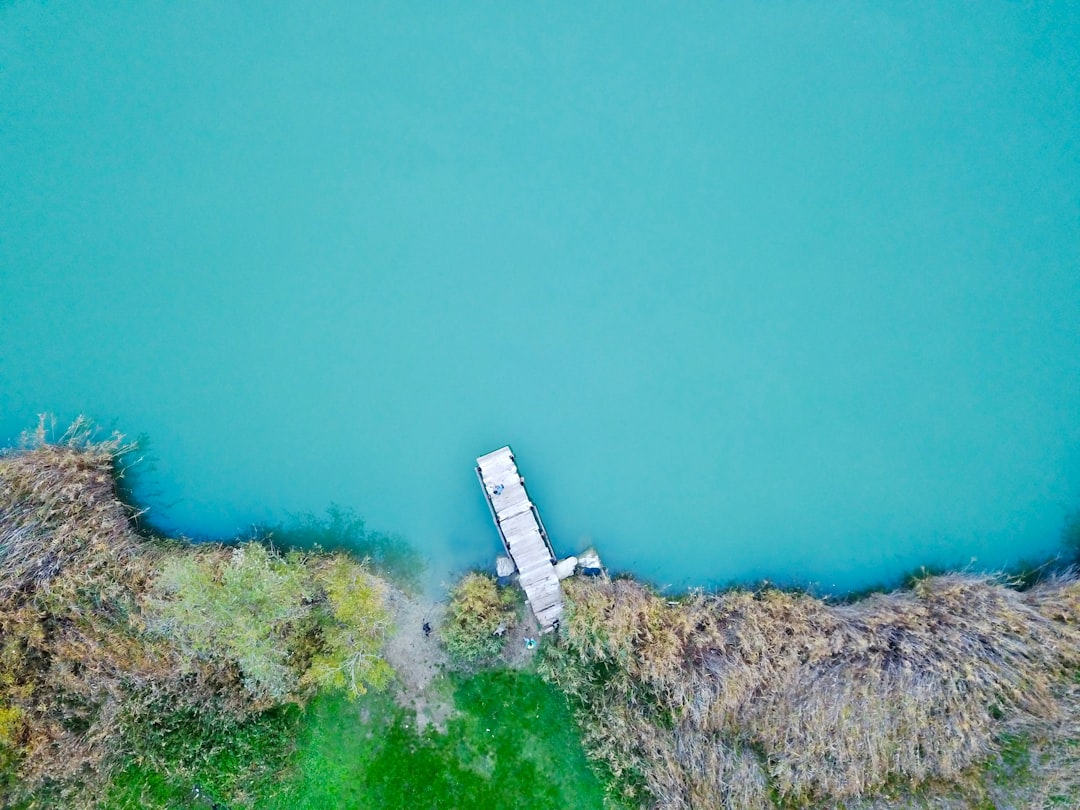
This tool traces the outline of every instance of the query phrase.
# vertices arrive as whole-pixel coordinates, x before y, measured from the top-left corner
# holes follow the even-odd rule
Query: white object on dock
[[[574,575],[578,562],[578,557],[570,556],[560,561],[554,566],[556,575],[560,581]]]
[[[584,569],[601,569],[602,565],[598,554],[594,549],[590,548],[578,556],[578,564]]]
[[[496,559],[496,571],[497,577],[501,579],[512,576],[516,570],[513,562],[509,557],[500,555]]]

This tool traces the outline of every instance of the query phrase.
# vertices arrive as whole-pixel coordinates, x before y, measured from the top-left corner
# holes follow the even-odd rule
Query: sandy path
[[[438,632],[445,615],[446,603],[422,597],[412,597],[393,587],[386,598],[391,611],[394,628],[384,647],[385,657],[397,674],[395,697],[399,704],[415,711],[418,729],[422,731],[429,723],[444,732],[446,719],[454,712],[452,699],[446,689],[432,688],[432,684],[440,674],[451,669],[451,663],[438,639]],[[537,652],[525,645],[525,638],[539,638],[539,627],[531,612],[524,606],[506,636],[502,659],[505,666],[526,668]],[[430,635],[425,635],[423,629],[425,621],[432,627]]]
[[[384,648],[386,658],[397,674],[396,698],[400,704],[415,711],[417,726],[421,731],[430,723],[440,730],[445,730],[445,720],[453,711],[452,702],[444,695],[436,694],[429,688],[434,680],[448,666],[449,661],[437,638],[437,633],[446,608],[444,603],[409,596],[396,589],[391,589],[387,600],[390,607],[394,629]],[[431,635],[425,635],[423,628],[425,621],[431,625]]]

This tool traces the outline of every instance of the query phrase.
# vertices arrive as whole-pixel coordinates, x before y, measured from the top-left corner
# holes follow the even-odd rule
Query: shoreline
[[[947,563],[918,561],[893,568],[883,574],[876,565],[870,574],[857,576],[852,586],[827,585],[828,575],[808,578],[797,572],[785,573],[762,571],[748,577],[696,572],[694,577],[671,577],[649,573],[644,567],[610,565],[613,575],[641,580],[660,592],[677,596],[696,591],[719,592],[731,589],[752,589],[766,585],[813,594],[826,600],[853,601],[861,595],[896,590],[926,572],[948,572],[1001,575],[1024,578],[1037,569],[1080,561],[1080,505],[1072,510],[1065,509],[1053,541],[1040,539],[1039,546],[1048,550],[1034,556],[1018,553],[1006,555],[1014,562],[1004,565],[984,564],[962,552],[951,555],[956,559]],[[332,501],[318,512],[313,508],[284,513],[274,522],[247,522],[233,533],[186,532],[184,526],[172,520],[161,526],[155,522],[153,512],[158,495],[140,497],[140,491],[154,488],[152,480],[139,481],[154,462],[142,460],[140,450],[136,445],[122,456],[123,474],[117,478],[118,491],[124,503],[139,513],[137,529],[151,536],[180,537],[191,542],[232,544],[266,533],[290,532],[295,521],[321,517],[335,508],[358,517],[363,514],[363,505],[340,507]],[[422,590],[429,599],[443,596],[448,586],[465,572],[475,570],[487,571],[500,551],[497,533],[489,519],[483,519],[473,542],[488,549],[453,561],[429,554],[423,544],[390,529],[372,529],[373,534],[400,538],[423,561]],[[560,542],[558,535],[553,540],[561,557],[580,552],[582,544],[595,545],[603,552],[605,560],[619,559],[617,539],[598,540],[582,537],[576,542]],[[8,443],[6,451],[18,449],[18,438]],[[1076,535],[1071,542],[1062,538],[1071,532]]]
[[[103,674],[115,678],[144,659],[97,671],[73,664],[90,651],[106,660],[133,644],[158,652],[141,676],[187,697],[192,666],[209,679],[208,701],[224,687],[247,713],[294,702],[302,706],[325,688],[390,687],[411,735],[457,728],[452,691],[487,668],[527,670],[558,689],[577,708],[580,735],[594,759],[610,770],[614,791],[646,791],[668,808],[688,806],[679,796],[742,797],[737,806],[762,807],[771,789],[791,799],[874,797],[892,777],[919,783],[960,778],[1000,750],[1002,735],[1023,733],[1057,746],[1073,726],[1053,727],[1056,715],[1080,723],[1080,657],[1080,582],[1061,557],[1035,569],[1036,577],[922,571],[909,586],[836,601],[766,582],[672,593],[631,575],[572,576],[562,582],[570,608],[556,632],[542,637],[527,606],[516,599],[519,622],[470,624],[461,617],[490,618],[489,605],[511,605],[487,574],[489,597],[463,585],[454,593],[453,623],[444,623],[447,600],[405,588],[417,556],[392,536],[367,532],[362,520],[344,509],[309,521],[293,540],[359,539],[406,579],[395,582],[376,566],[360,566],[342,542],[322,553],[293,554],[271,535],[224,544],[137,535],[115,485],[118,440],[80,443],[78,436],[67,442],[1,455],[6,543],[19,552],[7,557],[9,615],[23,622],[38,591],[68,595],[48,609],[84,611],[107,644],[98,651],[96,635],[69,645],[62,634],[72,624],[54,621],[45,637],[59,666],[33,668],[34,681],[59,696],[44,702],[7,690],[18,721],[46,741],[71,685],[91,691]],[[114,595],[99,604],[85,588],[52,585],[85,577]],[[114,755],[112,737],[101,730],[100,762]],[[456,646],[460,627],[480,641],[480,647]],[[87,672],[86,680],[51,680],[54,672]],[[28,626],[15,643],[41,644]],[[63,743],[76,751],[81,737],[68,729]],[[23,657],[5,664],[33,667],[35,659]],[[118,681],[113,701],[131,699]],[[31,669],[7,680],[18,684]],[[137,618],[116,624],[117,614]]]

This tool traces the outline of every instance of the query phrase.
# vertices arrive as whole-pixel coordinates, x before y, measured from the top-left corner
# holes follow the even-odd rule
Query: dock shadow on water
[[[400,534],[370,530],[362,517],[352,509],[331,503],[322,515],[306,512],[293,514],[282,524],[258,528],[259,536],[269,540],[278,548],[303,550],[344,551],[369,561],[374,572],[384,576],[408,593],[415,594],[420,592],[422,578],[426,565],[423,555]]]

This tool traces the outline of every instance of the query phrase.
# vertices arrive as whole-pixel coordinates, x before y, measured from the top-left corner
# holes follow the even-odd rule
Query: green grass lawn
[[[562,695],[535,676],[509,671],[485,672],[454,684],[454,701],[460,713],[449,721],[445,735],[429,729],[418,736],[412,717],[393,706],[387,696],[374,696],[352,704],[340,696],[324,696],[312,704],[300,730],[298,754],[289,777],[274,795],[256,806],[270,810],[302,810],[333,807],[425,810],[431,808],[602,808],[603,788],[586,763],[575,727]]]
[[[424,810],[428,808],[543,809],[602,808],[603,787],[585,760],[577,730],[562,694],[533,674],[501,670],[446,682],[458,711],[448,722],[445,735],[430,728],[418,735],[412,715],[396,706],[387,694],[371,694],[355,702],[335,694],[319,696],[300,714],[289,717],[289,734],[282,735],[280,716],[262,733],[249,727],[234,750],[217,748],[212,756],[193,757],[177,745],[176,768],[149,770],[133,765],[115,779],[104,806],[110,810],[133,808],[212,807],[215,800],[230,808],[246,806],[266,810],[325,810],[329,808],[364,808]],[[296,749],[282,757],[281,745],[294,744]],[[194,785],[199,784],[201,797],[193,796]]]
[[[153,725],[142,727],[143,734],[136,739],[130,764],[113,778],[100,806],[109,810],[133,810],[144,808],[211,808],[216,800],[228,807],[251,806],[250,798],[271,789],[281,772],[288,766],[294,746],[294,737],[302,721],[300,710],[291,706],[270,711],[241,723],[208,724],[205,718],[186,712],[158,717]]]

